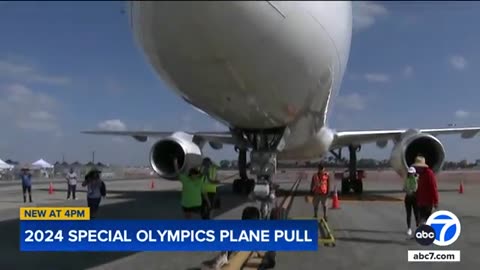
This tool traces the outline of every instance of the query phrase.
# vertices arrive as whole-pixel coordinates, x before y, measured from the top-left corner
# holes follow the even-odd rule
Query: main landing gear
[[[235,179],[233,183],[233,192],[236,194],[242,194],[246,195],[250,194],[253,190],[255,185],[255,180],[253,179],[249,179],[247,173],[247,150],[245,149],[241,149],[237,147],[235,147],[235,149],[238,153],[238,157],[239,179]]]
[[[362,170],[357,170],[357,152],[361,151],[361,146],[350,145],[349,147],[350,156],[348,169],[342,178],[341,194],[345,194],[350,193],[351,189],[357,194],[363,194],[363,177],[364,175]]]

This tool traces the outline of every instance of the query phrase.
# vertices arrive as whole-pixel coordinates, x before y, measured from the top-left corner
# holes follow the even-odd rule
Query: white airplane
[[[132,136],[143,143],[150,137],[162,138],[151,148],[150,163],[154,171],[164,178],[174,180],[177,176],[174,171],[173,158],[178,158],[182,172],[199,165],[202,159],[202,149],[207,142],[215,149],[220,149],[223,144],[235,145],[239,153],[240,179],[235,180],[233,189],[252,191],[259,198],[270,198],[272,178],[276,171],[277,159],[302,160],[317,158],[346,147],[350,150],[351,172],[355,172],[356,154],[362,144],[374,143],[383,148],[390,141],[395,142],[391,157],[391,165],[397,173],[403,176],[417,154],[421,152],[435,172],[440,172],[445,156],[444,147],[436,136],[446,134],[460,134],[464,138],[471,138],[480,131],[480,127],[458,128],[380,130],[362,131],[336,131],[328,125],[328,114],[340,88],[349,57],[352,33],[352,8],[350,2],[282,1],[173,2],[163,1],[154,2],[134,1],[128,3],[131,27],[148,60],[162,79],[188,103],[229,127],[229,131],[223,132],[127,131],[112,131],[100,130],[83,132],[93,134]],[[250,150],[251,173],[257,176],[257,180],[247,179],[246,150]],[[261,213],[265,218],[267,214],[262,206]]]

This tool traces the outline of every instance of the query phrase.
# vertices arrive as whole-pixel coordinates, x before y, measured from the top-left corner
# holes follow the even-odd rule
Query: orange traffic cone
[[[50,182],[49,187],[49,194],[53,194],[54,192],[54,190],[52,182]]]
[[[153,179],[152,178],[150,188],[153,189],[155,188],[155,183]]]
[[[464,193],[464,189],[463,182],[462,180],[460,183],[459,189],[459,193],[462,194]]]
[[[335,185],[334,192],[332,203],[331,209],[340,209],[338,194],[336,186]]]

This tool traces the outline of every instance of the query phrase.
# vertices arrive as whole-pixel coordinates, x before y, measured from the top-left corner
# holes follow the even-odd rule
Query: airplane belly
[[[188,102],[215,118],[231,126],[239,128],[269,128],[296,124],[306,114],[314,115],[314,121],[324,121],[323,116],[328,106],[328,100],[335,83],[340,81],[344,68],[335,41],[317,16],[295,2],[284,2],[290,4],[272,5],[277,1],[213,2],[151,2],[135,1],[132,5],[132,14],[133,30],[149,61],[163,80]]]

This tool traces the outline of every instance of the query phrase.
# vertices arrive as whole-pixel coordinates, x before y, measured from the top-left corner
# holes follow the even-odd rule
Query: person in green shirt
[[[209,200],[205,199],[202,204],[202,212],[201,210],[202,219],[211,219],[213,213],[213,209],[216,205],[219,199],[217,195],[217,186],[220,182],[217,179],[217,168],[209,158],[205,158],[202,163],[200,172],[201,172],[204,184],[203,187],[203,191],[208,199]]]
[[[417,207],[416,202],[416,193],[418,184],[417,179],[416,169],[413,167],[409,167],[408,170],[407,176],[405,180],[403,189],[405,192],[405,200],[406,218],[408,230],[407,229],[407,234],[410,238],[412,235],[411,223],[411,219],[412,209],[414,215],[417,228],[419,224],[419,219]]]
[[[203,180],[201,176],[200,171],[196,168],[190,168],[188,175],[180,172],[178,165],[178,162],[175,158],[174,163],[175,170],[179,176],[179,179],[182,184],[181,199],[181,205],[186,219],[191,219],[194,214],[199,214],[201,211],[202,203],[202,199],[208,199],[203,192]],[[207,201],[207,206],[211,202]]]

